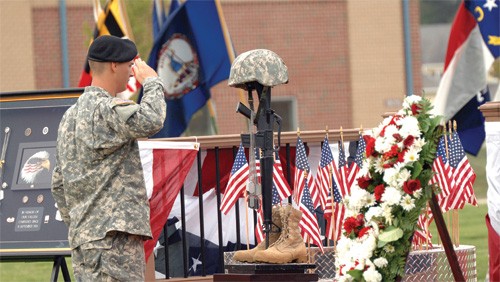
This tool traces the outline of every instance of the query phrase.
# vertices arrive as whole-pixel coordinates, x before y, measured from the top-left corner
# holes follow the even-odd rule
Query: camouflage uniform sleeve
[[[70,224],[70,220],[69,211],[68,207],[66,203],[65,196],[63,181],[63,178],[60,167],[56,165],[53,172],[52,177],[52,186],[51,188],[52,194],[57,204],[58,209],[61,214],[63,220],[68,227]]]
[[[160,78],[157,77],[153,78],[148,78],[144,84],[144,94],[141,103],[137,104],[131,101],[114,98],[112,102],[110,116],[108,120],[109,126],[119,132],[124,132],[129,138],[143,138],[151,136],[160,130],[163,126],[166,115],[166,105],[164,95],[164,87]]]

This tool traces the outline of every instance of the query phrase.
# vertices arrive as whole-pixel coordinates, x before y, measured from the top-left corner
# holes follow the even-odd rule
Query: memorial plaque
[[[0,93],[0,113],[1,117],[0,140],[0,177],[1,189],[3,196],[0,200],[0,259],[5,260],[70,254],[67,236],[67,228],[60,215],[51,193],[51,178],[55,163],[56,142],[59,123],[64,113],[77,99],[84,89],[63,90],[30,92]]]

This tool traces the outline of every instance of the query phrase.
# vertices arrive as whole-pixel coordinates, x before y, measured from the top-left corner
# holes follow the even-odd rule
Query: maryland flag
[[[94,31],[92,40],[102,35],[112,35],[120,37],[126,37],[133,40],[133,37],[128,20],[125,8],[120,0],[108,0],[103,10],[100,4],[100,0],[93,0],[94,8],[94,16],[96,23],[96,27]],[[80,87],[90,86],[92,79],[88,62],[87,60],[78,85]],[[127,98],[137,90],[137,85],[135,79],[131,78],[128,84],[128,93],[124,93],[125,98]]]

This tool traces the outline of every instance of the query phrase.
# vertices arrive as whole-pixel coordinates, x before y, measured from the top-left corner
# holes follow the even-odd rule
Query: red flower
[[[403,162],[404,160],[405,153],[409,150],[405,149],[403,150],[400,152],[399,151],[398,158],[398,162]]]
[[[364,223],[364,216],[363,214],[359,214],[355,217],[353,216],[348,218],[345,220],[343,225],[346,232],[349,236],[353,231],[356,237],[361,227],[363,227]]]
[[[380,202],[382,195],[385,191],[385,188],[383,184],[379,184],[381,185],[377,185],[374,190],[374,195],[376,200]]]
[[[345,220],[343,225],[345,230],[347,234],[351,234],[357,227],[357,223],[356,218],[352,217],[350,217]]]
[[[411,107],[412,113],[413,115],[417,115],[420,111],[422,108],[421,109],[420,105],[416,104],[412,104]]]
[[[404,142],[403,143],[405,147],[409,147],[413,144],[415,139],[414,136],[410,135],[404,140]]]
[[[394,164],[393,162],[387,162],[389,163],[385,163],[381,166],[384,166],[382,167],[386,169],[391,168],[395,165]]]
[[[372,179],[367,175],[363,176],[362,176],[357,179],[358,185],[360,188],[365,189],[369,186]]]
[[[410,179],[403,184],[403,189],[406,193],[411,195],[416,191],[420,189],[421,189],[421,184],[419,180],[417,179]]]
[[[402,141],[403,140],[402,136],[398,133],[394,133],[393,136],[398,143]]]
[[[358,234],[358,238],[362,238],[364,235],[368,233],[368,231],[372,228],[370,227],[365,227],[361,229]]]
[[[372,137],[368,135],[364,135],[363,137],[366,145],[366,156],[376,156],[375,148],[375,138]]]

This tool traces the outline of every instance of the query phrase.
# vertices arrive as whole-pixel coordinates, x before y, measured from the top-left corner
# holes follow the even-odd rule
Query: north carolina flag
[[[434,104],[434,113],[444,116],[446,121],[451,119],[456,120],[458,125],[457,129],[465,151],[474,155],[478,153],[485,138],[484,123],[484,118],[478,108],[490,99],[486,80],[488,71],[495,58],[500,55],[500,27],[499,0],[465,0],[460,6],[451,29],[445,61],[444,72],[438,88]]]
[[[172,209],[174,202],[195,159],[198,152],[199,143],[189,142],[140,141],[139,146],[141,159],[150,207],[150,222],[153,239],[149,240],[145,242],[145,251],[146,259],[149,258]]]

